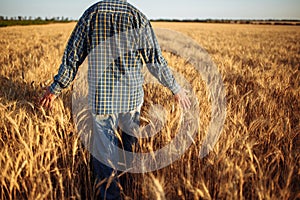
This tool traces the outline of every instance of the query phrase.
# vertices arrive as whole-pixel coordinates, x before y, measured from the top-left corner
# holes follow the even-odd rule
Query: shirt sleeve
[[[58,71],[57,75],[54,76],[54,80],[50,87],[50,92],[58,96],[64,88],[68,87],[75,77],[79,66],[82,64],[88,53],[87,47],[88,29],[87,25],[83,17],[78,21],[78,22],[72,33],[70,37],[63,55],[62,62]]]
[[[145,62],[148,69],[153,76],[163,85],[171,90],[173,94],[175,94],[179,92],[180,88],[179,84],[176,81],[171,71],[168,66],[167,62],[162,55],[162,53],[156,37],[151,25],[149,21],[146,26],[140,30],[140,47],[139,47],[141,55]]]

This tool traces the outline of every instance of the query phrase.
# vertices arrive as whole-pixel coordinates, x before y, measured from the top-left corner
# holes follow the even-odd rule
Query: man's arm
[[[162,55],[162,53],[154,32],[151,26],[150,21],[142,31],[141,29],[140,50],[141,54],[143,58],[146,63],[147,67],[151,74],[157,78],[160,83],[171,90],[173,94],[176,101],[180,103],[181,106],[185,109],[190,109],[191,103],[189,99],[186,94],[187,91],[179,86],[174,77],[171,71],[168,66],[167,62]]]
[[[79,66],[80,66],[86,57],[88,53],[87,41],[88,35],[88,28],[86,23],[84,17],[82,17],[77,24],[70,37],[62,59],[62,62],[59,69],[58,74],[54,78],[53,82],[46,90],[43,96],[39,101],[40,106],[50,109],[52,106],[54,99],[61,93],[62,89],[68,87],[75,77]]]

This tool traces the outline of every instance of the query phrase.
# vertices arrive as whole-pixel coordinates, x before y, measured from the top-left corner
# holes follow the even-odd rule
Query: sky
[[[143,12],[149,19],[157,19],[161,18],[166,19],[296,19],[300,20],[300,0],[220,0],[127,0],[133,5]],[[16,16],[39,17],[45,18],[60,17],[64,16],[70,19],[78,19],[88,7],[99,1],[96,0],[17,0],[0,0],[0,16],[5,16],[12,17]]]

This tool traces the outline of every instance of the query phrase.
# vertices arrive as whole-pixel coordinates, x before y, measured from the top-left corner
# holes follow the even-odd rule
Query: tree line
[[[4,16],[0,16],[0,20],[4,20],[8,21],[9,20],[17,20],[19,21],[26,20],[24,21],[29,20],[37,20],[54,21],[73,21],[71,20],[67,17],[62,16],[60,17],[54,17],[50,18],[46,17],[44,18],[40,17],[26,16],[16,16],[12,17]]]
[[[279,19],[281,20],[275,19],[154,19],[150,21],[157,22],[188,22],[207,23],[218,23],[237,24],[252,24],[271,25],[300,25],[300,20],[286,19]]]
[[[42,18],[43,17],[21,16],[10,17],[4,16],[0,16],[0,27],[12,26],[17,25],[36,25],[41,24],[58,23],[62,23],[74,21],[75,20],[70,19],[67,17],[58,17],[46,18],[48,17]]]
[[[300,20],[294,20],[284,19],[280,20],[274,19],[262,19],[264,20],[256,19],[242,19],[238,20],[228,19],[153,19],[150,21],[157,22],[187,22],[208,23],[220,23],[241,24],[251,24],[272,25],[295,25],[299,26],[300,24]],[[17,25],[29,25],[40,24],[59,23],[63,23],[67,22],[76,21],[67,17],[54,17],[50,18],[44,17],[46,18],[27,16],[18,16],[14,17],[0,16],[0,27],[10,26]]]

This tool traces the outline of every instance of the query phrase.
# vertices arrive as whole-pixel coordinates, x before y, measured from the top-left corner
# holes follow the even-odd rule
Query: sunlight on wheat
[[[220,138],[209,155],[202,159],[197,157],[211,118],[211,104],[205,83],[187,59],[181,58],[169,52],[162,52],[172,69],[182,74],[189,83],[198,100],[199,116],[197,135],[193,144],[181,158],[166,168],[150,173],[134,175],[123,183],[124,199],[295,199],[300,198],[300,121],[300,27],[293,26],[240,25],[188,23],[153,23],[153,27],[168,28],[178,31],[192,38],[209,53],[221,73],[226,90],[227,106],[227,118]],[[35,105],[36,99],[40,97],[45,86],[49,85],[58,69],[66,43],[75,23],[32,26],[0,28],[0,84],[0,132],[0,199],[90,199],[94,197],[94,181],[91,174],[89,153],[83,146],[74,126],[71,101],[72,87],[65,90],[57,100],[52,111],[42,109]],[[181,110],[174,100],[170,91],[162,86],[155,84],[146,84],[144,88],[145,92],[145,100],[142,110],[141,125],[153,129],[159,124],[164,124],[153,137],[141,139],[139,152],[155,151],[170,143],[180,129]],[[164,110],[152,106],[162,105]]]

